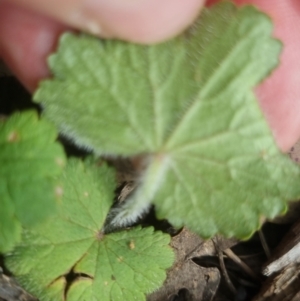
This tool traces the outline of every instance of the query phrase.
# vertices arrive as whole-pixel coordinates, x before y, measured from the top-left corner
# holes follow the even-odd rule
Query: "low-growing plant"
[[[26,112],[21,114],[15,114],[8,119],[4,119],[0,120],[0,187],[0,253],[6,252],[12,249],[15,243],[20,242],[22,226],[28,227],[42,221],[55,210],[55,199],[60,195],[53,177],[61,173],[66,161],[65,155],[62,146],[55,142],[57,135],[57,129],[46,120],[39,120],[37,113],[31,112]]]
[[[6,264],[23,286],[42,300],[114,300],[145,300],[145,295],[160,287],[165,279],[165,270],[172,265],[173,257],[168,235],[149,228],[125,228],[131,225],[154,204],[157,217],[166,219],[177,228],[185,226],[204,237],[211,237],[217,233],[246,239],[267,219],[286,212],[287,202],[300,197],[299,168],[278,150],[256,100],[253,88],[277,66],[282,43],[272,37],[271,19],[251,6],[238,8],[227,1],[201,11],[201,16],[193,25],[179,36],[162,44],[146,46],[113,40],[102,40],[83,34],[65,33],[61,38],[57,52],[48,59],[54,77],[41,82],[33,100],[41,104],[43,111],[41,126],[35,127],[29,124],[37,120],[32,113],[22,113],[2,122],[0,129],[0,160],[2,165],[7,157],[15,164],[6,165],[6,172],[0,171],[1,182],[0,188],[2,207],[0,226],[7,230],[0,232],[0,252],[9,251],[19,239],[21,223],[24,227],[22,240],[6,257]],[[115,179],[113,170],[104,163],[100,166],[95,159],[69,159],[66,167],[59,176],[56,162],[60,166],[65,161],[57,142],[47,145],[53,139],[43,127],[44,118],[53,123],[60,133],[68,137],[78,146],[92,151],[95,157],[121,157],[140,162],[136,190],[117,206],[111,207],[114,199]],[[43,210],[39,207],[54,203],[39,194],[45,190],[38,180],[47,185],[49,178],[58,201],[55,212],[35,225],[26,222],[28,215],[33,222]],[[24,146],[24,160],[18,161],[12,156],[18,152],[13,148],[20,140]],[[23,138],[16,126],[28,118],[28,133]],[[16,173],[26,185],[21,187],[24,194],[19,195],[19,185],[9,181]],[[34,149],[29,133],[48,150]],[[42,157],[41,164],[34,168],[36,156]],[[16,233],[8,243],[9,231]],[[11,227],[12,216],[17,218]],[[48,166],[48,160],[55,168]]]

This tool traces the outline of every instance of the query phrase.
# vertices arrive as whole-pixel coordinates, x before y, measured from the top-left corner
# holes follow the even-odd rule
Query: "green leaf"
[[[143,46],[117,41],[101,41],[85,35],[77,36],[70,34],[63,35],[57,53],[50,57],[49,64],[55,78],[43,82],[35,95],[35,100],[41,102],[45,109],[45,115],[78,144],[93,149],[96,153],[127,156],[149,153],[149,166],[142,178],[140,187],[134,198],[138,208],[152,200],[155,204],[159,217],[167,218],[177,227],[185,225],[204,236],[210,236],[219,231],[228,236],[248,237],[259,225],[262,217],[270,218],[285,211],[287,201],[300,197],[299,170],[278,151],[252,91],[253,87],[269,74],[278,63],[281,43],[272,38],[272,25],[269,18],[249,5],[238,9],[232,3],[223,2],[210,9],[204,9],[201,16],[191,28],[173,40],[155,46]]]
[[[7,259],[7,266],[16,275],[19,282],[29,291],[44,301],[52,301],[64,300],[65,293],[67,301],[97,300],[106,301],[119,301],[146,300],[144,295],[160,287],[166,277],[165,270],[172,265],[174,255],[168,244],[170,240],[169,236],[158,232],[154,232],[152,228],[141,229],[140,227],[116,233],[104,234],[101,230],[114,197],[114,173],[105,165],[100,167],[91,161],[85,163],[71,159],[60,181],[60,185],[63,196],[57,215],[42,224],[38,224],[34,231],[25,231],[22,243]],[[66,283],[66,277],[72,282],[67,289]],[[66,275],[72,271],[73,279]]]
[[[65,157],[62,147],[55,141],[57,134],[55,127],[44,120],[39,120],[35,112],[25,112],[23,113],[16,113],[9,118],[0,122],[0,218],[0,252],[5,252],[11,249],[16,242],[20,239],[21,231],[21,225],[30,226],[42,220],[55,210],[55,201],[57,193],[53,177],[59,175],[65,163]]]

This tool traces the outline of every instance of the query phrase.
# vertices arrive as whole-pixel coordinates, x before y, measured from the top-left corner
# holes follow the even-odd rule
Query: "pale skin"
[[[45,62],[47,55],[54,50],[60,33],[68,28],[87,31],[105,38],[112,37],[140,43],[156,43],[167,39],[179,33],[190,24],[197,16],[203,5],[208,5],[218,0],[75,0],[0,0],[0,55],[28,90],[32,92],[36,87],[39,80],[50,75]],[[285,46],[282,54],[279,68],[265,81],[256,90],[258,99],[279,147],[284,151],[288,151],[300,137],[300,0],[234,0],[239,4],[252,3],[270,15],[275,25],[274,36],[282,40]]]

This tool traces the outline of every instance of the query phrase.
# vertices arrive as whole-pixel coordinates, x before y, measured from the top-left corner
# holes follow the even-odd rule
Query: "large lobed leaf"
[[[16,113],[9,118],[0,121],[0,252],[5,252],[11,249],[15,243],[19,240],[21,232],[21,225],[30,226],[42,220],[54,211],[57,194],[56,187],[52,177],[59,175],[65,163],[65,156],[62,147],[55,141],[57,134],[55,127],[44,120],[40,120],[35,112],[25,112],[23,113]]]
[[[74,301],[90,300],[101,301],[140,301],[145,300],[145,293],[149,293],[161,286],[166,276],[165,270],[172,265],[174,255],[168,244],[170,240],[169,236],[160,232],[154,232],[152,228],[141,229],[140,227],[116,233],[103,234],[101,230],[114,197],[114,173],[105,165],[99,167],[91,160],[84,163],[78,160],[71,159],[64,173],[59,182],[62,195],[62,199],[57,214],[53,216],[44,223],[36,226],[34,230],[24,232],[24,238],[19,246],[7,258],[7,266],[15,275],[24,288],[44,301],[57,301],[61,300]]]
[[[218,232],[231,236],[247,237],[257,228],[262,217],[272,217],[285,211],[287,200],[293,200],[300,196],[299,169],[278,151],[252,91],[253,87],[269,74],[278,63],[281,43],[271,37],[272,25],[269,18],[249,5],[238,9],[232,4],[224,1],[210,9],[204,9],[200,18],[191,28],[173,40],[155,46],[143,46],[117,41],[100,41],[90,36],[66,34],[61,39],[58,52],[50,57],[49,63],[55,77],[42,83],[35,95],[35,100],[43,104],[46,116],[58,126],[60,130],[80,145],[93,149],[96,153],[133,156],[139,154],[150,154],[149,165],[137,194],[139,202],[154,201],[159,217],[167,218],[177,227],[185,225],[204,236],[210,236]]]

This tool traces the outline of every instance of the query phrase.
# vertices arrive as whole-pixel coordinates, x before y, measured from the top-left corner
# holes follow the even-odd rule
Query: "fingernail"
[[[98,25],[99,19],[101,23],[101,35],[105,37],[110,37],[119,38],[140,43],[156,43],[176,35],[192,22],[198,14],[200,8],[205,0],[190,0],[186,1],[178,0],[92,0],[85,0],[82,8],[85,16],[90,16],[90,21],[95,20]]]
[[[78,28],[88,33],[90,33],[94,35],[100,36],[104,33],[101,26],[99,20],[95,19],[88,14],[86,13],[84,9],[77,9],[70,13],[69,18],[69,22]]]

